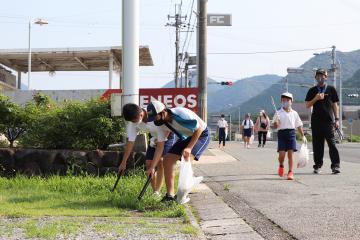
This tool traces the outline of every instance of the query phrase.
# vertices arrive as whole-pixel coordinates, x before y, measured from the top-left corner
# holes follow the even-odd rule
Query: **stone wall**
[[[103,151],[99,150],[93,151],[81,151],[59,150],[22,149],[18,149],[0,148],[0,176],[13,176],[17,174],[23,174],[29,176],[46,176],[54,174],[59,175],[63,175],[72,174],[77,175],[85,173],[97,176],[102,176],[108,173],[116,173],[124,152],[114,151]],[[133,152],[130,156],[127,162],[127,168],[134,168],[144,166],[145,162],[145,153],[141,152]]]

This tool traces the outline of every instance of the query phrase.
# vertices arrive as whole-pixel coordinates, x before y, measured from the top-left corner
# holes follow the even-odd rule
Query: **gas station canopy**
[[[108,71],[112,61],[114,69],[122,69],[122,47],[118,46],[113,47],[101,47],[79,48],[37,48],[31,49],[31,72],[62,71]],[[0,49],[0,64],[16,71],[26,73],[28,70],[28,65],[29,49]],[[139,62],[140,66],[153,66],[153,60],[148,46],[139,46]]]

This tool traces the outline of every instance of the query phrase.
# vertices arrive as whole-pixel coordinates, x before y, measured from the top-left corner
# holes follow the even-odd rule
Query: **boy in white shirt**
[[[221,147],[221,142],[223,142],[223,147],[225,147],[226,136],[227,134],[228,124],[226,120],[225,119],[225,115],[223,114],[221,114],[221,118],[219,119],[217,124],[218,128],[219,146],[220,149]]]
[[[175,175],[174,168],[177,162],[183,156],[186,161],[190,161],[191,154],[197,162],[207,148],[211,138],[206,123],[194,112],[184,107],[166,108],[159,106],[160,102],[158,101],[152,101],[147,108],[147,112],[149,117],[149,121],[154,121],[155,126],[165,126],[177,135],[178,139],[168,152],[164,157],[164,169],[167,192],[162,201],[172,201],[176,200],[174,185],[175,179]],[[157,161],[153,161],[151,166],[148,171],[148,175],[154,175],[154,169],[157,165]]]
[[[297,151],[296,144],[296,127],[302,136],[303,142],[306,143],[307,141],[302,128],[303,124],[297,112],[291,108],[293,100],[293,96],[290,92],[286,92],[281,95],[281,101],[282,107],[275,114],[273,121],[274,127],[278,129],[278,150],[279,156],[278,158],[279,162],[278,175],[283,178],[284,174],[284,162],[287,151],[288,159],[289,169],[287,177],[288,180],[294,180],[293,167],[293,153]]]
[[[170,132],[166,127],[159,126],[155,126],[154,122],[148,121],[148,117],[146,109],[142,109],[137,104],[129,103],[124,105],[122,110],[124,119],[128,122],[126,130],[128,139],[123,156],[122,161],[119,167],[119,172],[120,172],[126,169],[126,164],[134,145],[136,137],[139,131],[144,130],[142,131],[150,132],[151,136],[150,143],[146,153],[146,169],[149,169],[153,161],[159,162],[156,173],[152,176],[151,184],[155,195],[160,196],[160,191],[163,183],[164,173],[163,167],[162,158],[176,141],[175,135]],[[161,103],[164,108],[166,107]]]
[[[243,132],[244,146],[246,148],[250,148],[250,140],[253,133],[254,125],[253,121],[251,119],[251,114],[249,113],[248,112],[245,116],[245,120],[242,122],[241,127]]]

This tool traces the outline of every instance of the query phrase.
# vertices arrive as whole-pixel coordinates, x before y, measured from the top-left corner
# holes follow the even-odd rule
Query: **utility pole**
[[[331,53],[332,60],[332,64],[331,68],[333,73],[334,87],[337,88],[337,80],[336,75],[338,67],[339,69],[339,96],[340,94],[339,99],[339,126],[341,133],[343,132],[342,115],[342,82],[341,71],[342,73],[341,65],[340,61],[336,58],[336,46],[332,46],[332,55]],[[336,64],[339,63],[338,65]]]
[[[198,0],[198,21],[197,44],[197,60],[198,78],[199,100],[199,116],[207,123],[207,0]]]
[[[178,88],[180,87],[179,80],[179,61],[180,55],[179,57],[180,39],[180,31],[183,26],[185,26],[183,21],[181,20],[184,19],[186,20],[186,16],[182,16],[181,13],[181,6],[180,4],[176,4],[175,7],[175,15],[173,16],[168,15],[168,19],[169,21],[172,17],[176,21],[172,23],[168,23],[164,26],[168,26],[175,27],[176,31],[175,50],[176,50],[175,59],[175,74],[174,78],[175,82],[175,87]]]
[[[337,69],[336,62],[336,46],[332,46],[332,63],[331,67],[333,74],[333,83],[335,88],[337,88],[336,75],[336,67]]]
[[[184,66],[185,82],[184,87],[187,88],[189,88],[189,65],[193,65],[192,64],[190,61],[190,57],[187,51],[186,53],[185,51],[184,56],[184,60],[185,66]]]

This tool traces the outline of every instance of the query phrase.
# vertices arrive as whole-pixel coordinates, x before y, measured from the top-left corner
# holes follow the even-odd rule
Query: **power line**
[[[323,50],[331,48],[332,47],[325,47],[321,48],[312,48],[302,49],[284,50],[267,51],[263,51],[245,52],[213,52],[207,53],[210,55],[245,55],[264,54],[269,54],[284,53],[299,52],[310,51],[319,50]]]

